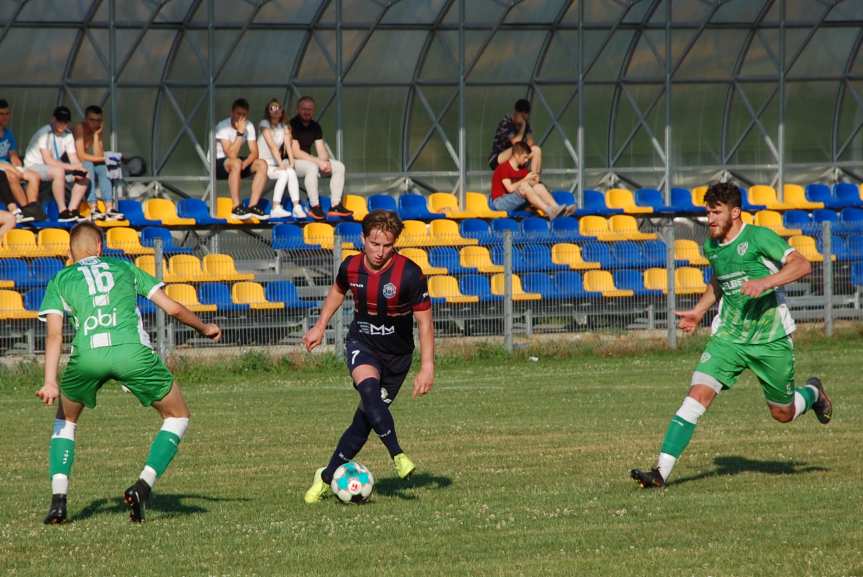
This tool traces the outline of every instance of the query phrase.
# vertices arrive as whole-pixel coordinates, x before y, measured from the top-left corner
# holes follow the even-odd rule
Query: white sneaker
[[[297,219],[304,219],[308,216],[303,209],[301,205],[298,204],[293,207],[292,216]]]
[[[270,218],[287,218],[291,216],[291,212],[286,210],[280,205],[273,207],[270,212]]]

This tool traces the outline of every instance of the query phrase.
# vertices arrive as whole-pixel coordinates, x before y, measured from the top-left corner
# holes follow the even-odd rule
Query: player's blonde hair
[[[383,232],[388,232],[393,234],[394,239],[398,238],[404,227],[403,223],[395,212],[380,209],[369,212],[364,218],[362,222],[363,237],[368,237],[373,230],[379,230]]]
[[[73,260],[77,260],[89,256],[94,256],[99,254],[99,249],[103,241],[102,231],[96,225],[91,222],[86,221],[77,224],[72,229],[70,233],[70,250]]]

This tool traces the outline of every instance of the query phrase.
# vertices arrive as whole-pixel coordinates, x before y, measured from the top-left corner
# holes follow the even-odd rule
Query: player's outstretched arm
[[[413,398],[427,394],[431,390],[434,380],[434,328],[431,308],[426,310],[413,312],[417,323],[420,343],[421,367],[414,380]]]
[[[693,333],[698,327],[702,319],[706,313],[713,305],[717,301],[720,290],[715,276],[708,285],[706,291],[692,309],[685,311],[675,311],[675,316],[679,319],[678,324],[678,328],[689,334]]]
[[[746,281],[741,287],[741,292],[746,295],[754,298],[766,291],[786,285],[806,276],[811,273],[811,265],[802,254],[795,250],[789,252],[781,269],[775,273],[759,279]]]
[[[59,396],[59,390],[57,377],[62,346],[63,315],[50,313],[46,315],[47,332],[45,346],[44,384],[35,394],[40,398],[45,405],[52,405]]]
[[[221,336],[221,330],[219,326],[212,323],[204,323],[198,316],[183,305],[172,299],[160,288],[155,291],[149,298],[154,304],[179,321],[193,329],[203,336],[207,337],[214,341],[218,341]]]
[[[308,352],[310,352],[320,345],[323,340],[329,321],[332,317],[339,309],[343,303],[345,298],[345,294],[337,284],[333,284],[329,290],[322,307],[320,317],[313,327],[304,335],[303,342]]]

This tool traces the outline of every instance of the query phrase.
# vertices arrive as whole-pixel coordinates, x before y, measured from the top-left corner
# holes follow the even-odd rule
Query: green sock
[[[50,475],[53,479],[54,475],[61,474],[69,478],[74,460],[75,448],[75,441],[64,438],[54,437],[50,440],[49,459],[49,465]]]
[[[176,454],[181,438],[177,434],[163,429],[156,436],[151,446],[146,465],[154,470],[157,476],[161,476],[168,467]]]
[[[811,386],[805,386],[803,387],[794,388],[794,392],[800,395],[805,401],[805,407],[804,412],[809,410],[812,406],[818,399],[819,395],[818,390]]]
[[[696,425],[687,421],[676,414],[672,419],[668,428],[661,447],[661,452],[665,453],[677,458],[681,455],[688,445],[693,435]]]

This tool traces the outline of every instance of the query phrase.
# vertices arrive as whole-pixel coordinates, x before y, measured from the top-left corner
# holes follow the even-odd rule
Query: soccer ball
[[[355,503],[360,504],[368,501],[372,492],[374,484],[374,480],[371,472],[364,466],[353,461],[349,461],[338,468],[333,477],[331,484],[332,491],[340,500],[346,503]]]

